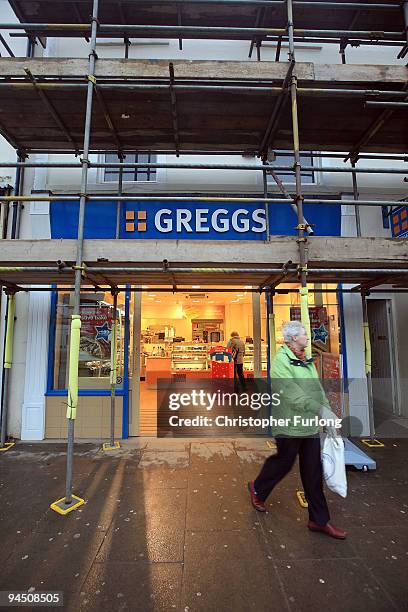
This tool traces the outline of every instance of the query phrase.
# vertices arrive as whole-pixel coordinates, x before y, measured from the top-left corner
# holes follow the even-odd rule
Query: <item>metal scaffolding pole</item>
[[[358,188],[357,181],[357,177],[355,172],[352,173],[353,195],[354,199],[356,203],[354,206],[356,225],[356,233],[357,237],[361,237],[361,232],[360,211],[357,202],[359,198]],[[354,170],[356,162],[352,160],[352,166]]]
[[[270,239],[270,234],[269,211],[269,207],[267,201],[265,204],[265,209],[266,231],[266,240],[269,241]],[[268,198],[268,191],[267,176],[266,169],[264,169],[262,173],[263,185],[263,194],[264,198]],[[266,161],[264,159],[263,162],[264,166],[266,165]]]
[[[6,319],[5,342],[3,366],[3,378],[2,401],[1,420],[0,443],[0,450],[3,451],[8,450],[11,444],[6,442],[7,432],[9,385],[10,370],[12,366],[13,356],[13,342],[14,332],[15,310],[15,294],[10,292],[7,294],[7,314]]]
[[[120,236],[120,228],[121,210],[122,206],[120,200],[118,200],[117,203],[116,227],[115,236],[117,240]],[[121,197],[123,193],[123,172],[124,166],[120,165],[119,169],[118,186],[118,197]],[[117,154],[122,163],[125,158],[121,152]]]
[[[371,286],[368,291],[366,287],[359,286],[348,289],[342,288],[329,288],[323,289],[309,288],[309,293],[315,294],[326,293],[332,294],[345,293],[351,293],[355,294],[365,291],[367,296],[371,290],[376,294],[388,293],[397,294],[404,294],[408,293],[408,288],[397,288],[393,287],[385,289],[379,289]],[[50,286],[44,287],[30,287],[26,289],[22,288],[15,289],[16,293],[19,291],[42,292],[70,293],[75,289],[68,287],[54,287]],[[150,287],[150,291],[160,293],[183,293],[190,292],[192,288],[186,287],[177,287],[160,285]],[[233,287],[229,286],[218,287],[214,287],[203,285],[202,290],[207,293],[213,292],[230,293],[236,293],[242,290],[242,286]],[[299,294],[299,289],[282,288],[278,288],[279,284],[284,280],[274,281],[272,286],[276,294],[283,295],[294,293]],[[118,293],[129,291],[131,293],[140,293],[147,290],[140,287],[123,287],[117,286]],[[267,292],[269,284],[268,285],[254,286],[250,289],[245,289],[246,292],[250,293],[254,292],[261,293]],[[82,289],[88,293],[100,291],[94,286],[90,286],[82,285]],[[105,287],[101,287],[100,290],[105,291],[110,291],[111,285]],[[378,281],[381,285],[388,284],[380,277]],[[394,282],[388,278],[388,283]],[[357,282],[355,278],[353,282]]]
[[[116,390],[117,368],[117,340],[118,322],[117,318],[118,302],[118,294],[119,292],[116,287],[112,292],[113,296],[113,312],[111,334],[111,353],[110,376],[110,389],[111,393],[110,398],[111,407],[110,426],[110,437],[109,442],[103,444],[103,450],[108,451],[113,451],[120,448],[120,443],[114,441],[115,433],[115,412]]]
[[[86,196],[87,201],[98,201],[102,202],[115,200],[118,201],[136,201],[141,202],[158,201],[163,202],[167,201],[176,202],[205,202],[209,204],[226,203],[254,203],[259,204],[267,202],[277,204],[288,203],[287,199],[275,197],[265,198],[261,196],[253,196],[243,197],[227,196],[223,197],[217,196],[180,196],[176,194],[169,196],[156,195],[152,196],[126,195],[122,196],[108,195],[110,196],[90,195]],[[42,202],[47,201],[58,201],[77,202],[82,194],[74,194],[69,196],[62,195],[44,196],[2,196],[2,201],[38,201]],[[355,204],[355,200],[329,199],[318,198],[314,199],[303,198],[302,197],[303,204],[323,205],[337,205]],[[405,204],[405,200],[392,201],[386,200],[359,200],[358,204],[362,206],[390,206],[399,207]]]
[[[136,274],[141,273],[161,273],[165,274],[174,273],[219,273],[223,274],[232,273],[258,273],[271,274],[286,275],[291,273],[295,274],[298,270],[295,263],[291,266],[286,264],[284,268],[265,267],[230,267],[226,266],[222,267],[200,265],[202,266],[171,266],[167,260],[164,260],[163,266],[119,266],[105,267],[91,266],[87,267],[87,274],[102,274],[107,275],[111,273]],[[309,273],[324,275],[328,273],[387,275],[404,275],[408,273],[408,269],[404,268],[342,268],[334,267],[320,268],[312,267],[308,269]],[[0,267],[0,274],[9,273],[26,273],[33,272],[38,273],[59,274],[59,275],[76,273],[76,266],[59,265],[54,267],[44,266]],[[271,285],[273,281],[268,280],[268,284]],[[115,284],[111,282],[106,284]]]
[[[244,40],[255,37],[264,37],[267,41],[270,36],[286,36],[287,28],[224,27],[202,26],[159,25],[133,24],[99,24],[99,36],[105,36],[109,33],[122,32],[135,38],[145,33],[148,37],[152,33],[165,36],[173,35],[177,38],[199,38],[207,35],[232,37]],[[304,29],[296,30],[292,28],[293,36],[316,38],[328,38],[333,42],[337,42],[346,37],[358,40],[382,40],[400,41],[405,40],[405,32],[399,31],[392,31],[348,30]],[[83,35],[89,32],[90,28],[89,24],[67,23],[0,23],[0,30],[21,30],[36,36],[45,35],[49,32],[65,31],[69,33],[76,32]]]
[[[252,157],[256,157],[256,151],[238,150],[234,149],[229,150],[199,149],[183,149],[182,155],[202,155],[206,156],[225,155],[237,156],[250,155]],[[408,162],[408,156],[405,154],[378,154],[372,153],[370,154],[358,153],[358,159],[371,159],[393,161],[401,161]],[[326,152],[320,153],[305,149],[299,153],[301,157],[308,156],[306,157],[344,159],[348,152]],[[43,149],[29,148],[25,151],[31,155],[39,155],[43,154],[56,155],[74,155],[73,149]],[[175,153],[174,149],[143,149],[138,150],[127,148],[123,148],[124,155],[131,154],[151,153],[162,155],[167,155]],[[117,154],[117,149],[90,149],[90,154]],[[287,150],[283,150],[278,153],[284,157],[293,157],[293,153]]]
[[[141,162],[128,163],[124,162],[89,162],[89,168],[111,169],[111,168],[120,170],[144,168],[159,169],[163,168],[174,169],[215,170],[257,171],[262,173],[266,171],[272,174],[278,172],[286,172],[291,169],[287,166],[271,164],[266,161],[262,165],[256,164],[221,164],[201,163]],[[403,175],[408,174],[408,168],[369,168],[343,167],[337,167],[313,165],[302,165],[302,171],[309,172],[345,173],[356,174],[384,174]],[[0,164],[0,168],[81,168],[82,164],[78,162],[4,162]],[[121,160],[123,156],[119,154],[118,156]],[[391,159],[390,161],[400,161]]]
[[[279,177],[276,173],[274,169],[270,169],[269,172],[273,178],[280,191],[284,197],[290,204],[295,213],[297,214],[297,208],[293,201],[293,198],[286,189],[283,183]],[[309,224],[305,218],[303,218],[303,222],[306,226],[306,230],[309,235],[314,233],[312,228]],[[302,169],[305,171],[305,168]]]
[[[301,175],[301,166],[298,117],[297,100],[297,77],[293,74],[291,78],[290,90],[292,106],[292,120],[293,142],[294,161],[296,192],[295,202],[297,207],[297,225],[299,253],[299,274],[301,285],[300,291],[301,319],[309,339],[306,349],[306,353],[309,358],[311,357],[311,332],[308,308],[307,267],[308,263],[307,236],[307,227],[304,221],[303,208],[303,201]],[[289,61],[295,63],[294,25],[293,20],[293,7],[292,0],[287,0],[288,26],[289,50]]]
[[[25,156],[18,150],[17,155],[18,163],[16,173],[15,182],[14,195],[18,198],[22,190],[24,182]],[[13,202],[12,209],[11,233],[10,235],[11,239],[16,239],[19,237],[20,217],[21,210],[20,205],[18,199],[9,200]]]
[[[365,352],[365,370],[367,382],[368,403],[369,415],[369,419],[370,439],[373,441],[375,437],[374,410],[373,405],[373,398],[372,377],[371,370],[372,366],[371,353],[371,345],[369,329],[368,311],[366,295],[363,291],[361,294],[363,318],[363,332]]]
[[[62,514],[66,514],[84,503],[82,499],[72,494],[73,466],[74,440],[74,428],[78,398],[78,365],[81,317],[80,311],[81,284],[83,269],[83,251],[84,229],[85,207],[87,199],[87,190],[89,163],[89,157],[91,129],[93,97],[95,79],[96,53],[96,42],[98,26],[98,8],[99,0],[93,0],[93,6],[91,32],[91,44],[88,68],[88,82],[82,165],[81,189],[78,222],[77,249],[75,271],[75,291],[74,304],[71,327],[71,341],[67,416],[68,424],[66,483],[65,497],[51,505],[54,510]]]

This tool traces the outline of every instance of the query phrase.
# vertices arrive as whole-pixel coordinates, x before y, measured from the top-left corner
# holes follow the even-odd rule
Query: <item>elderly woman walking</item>
[[[273,389],[280,392],[280,403],[277,416],[284,425],[275,428],[274,433],[278,452],[266,460],[257,478],[248,484],[253,507],[260,512],[266,512],[265,501],[273,489],[291,469],[298,454],[299,458],[300,473],[308,506],[309,514],[308,528],[312,531],[322,532],[334,538],[345,539],[347,533],[331,524],[328,507],[323,490],[323,479],[319,431],[316,417],[330,414],[329,404],[319,380],[317,371],[312,359],[307,359],[305,351],[308,343],[308,339],[305,329],[299,321],[291,321],[283,327],[284,344],[277,353],[272,363],[271,372]],[[335,435],[336,431],[331,428],[325,428],[330,435]]]

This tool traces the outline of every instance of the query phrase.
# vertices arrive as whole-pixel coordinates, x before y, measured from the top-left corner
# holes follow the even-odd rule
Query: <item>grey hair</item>
[[[289,321],[283,325],[282,331],[285,343],[292,341],[294,336],[298,336],[304,333],[305,329],[303,325],[300,321]]]

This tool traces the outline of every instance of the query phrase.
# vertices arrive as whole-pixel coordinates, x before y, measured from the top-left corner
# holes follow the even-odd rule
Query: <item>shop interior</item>
[[[238,331],[245,343],[244,374],[248,377],[254,376],[254,336],[253,295],[252,286],[244,286],[233,292],[223,292],[221,287],[218,292],[206,292],[205,287],[196,286],[179,293],[164,293],[146,290],[142,294],[141,304],[140,385],[140,412],[139,417],[140,435],[155,435],[156,423],[156,399],[157,379],[175,377],[180,380],[211,377],[211,349],[217,346],[226,346],[232,331]],[[309,307],[314,340],[312,346],[315,362],[321,377],[340,377],[340,324],[335,293],[309,293]],[[281,331],[284,323],[292,319],[300,319],[300,304],[297,284],[280,285],[280,289],[287,289],[289,293],[274,295],[274,312],[277,349],[283,342]],[[260,297],[261,376],[267,377],[267,311],[265,297],[263,293]],[[330,289],[329,284],[317,288]]]

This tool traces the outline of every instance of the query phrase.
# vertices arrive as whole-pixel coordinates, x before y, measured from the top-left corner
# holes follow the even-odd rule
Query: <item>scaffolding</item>
[[[256,284],[254,291],[265,292],[273,309],[273,295],[280,291],[278,284],[296,279],[300,284],[302,321],[308,327],[308,282],[339,282],[337,292],[354,291],[361,292],[365,325],[367,292],[378,285],[393,283],[402,291],[407,289],[408,264],[403,257],[392,264],[377,259],[370,264],[343,261],[338,265],[309,265],[309,240],[313,230],[303,215],[304,204],[355,205],[358,237],[360,233],[359,206],[399,207],[401,200],[359,200],[357,178],[359,174],[382,173],[400,175],[406,172],[398,168],[363,168],[356,166],[360,159],[407,161],[408,139],[404,112],[408,107],[406,68],[398,65],[379,71],[372,67],[354,73],[346,62],[346,48],[370,45],[397,47],[399,60],[408,54],[408,2],[370,2],[303,0],[195,0],[130,2],[89,0],[39,0],[33,12],[23,0],[9,0],[20,23],[0,23],[0,31],[12,31],[11,36],[28,38],[28,59],[22,64],[1,34],[0,41],[10,57],[0,59],[0,85],[6,110],[1,115],[0,132],[17,151],[18,162],[0,164],[4,168],[17,168],[17,187],[14,196],[6,196],[1,200],[13,202],[12,238],[18,238],[20,203],[28,201],[79,201],[78,229],[75,261],[45,265],[38,261],[0,266],[0,281],[8,295],[8,330],[13,330],[15,294],[33,283],[41,286],[29,290],[49,290],[51,283],[73,283],[74,301],[67,418],[68,429],[66,496],[54,504],[55,511],[65,514],[84,501],[72,494],[75,410],[78,397],[78,364],[81,290],[108,288],[116,298],[131,278],[157,283],[158,292],[169,286],[175,291],[199,278],[210,287],[220,281],[232,287],[238,274]],[[297,264],[287,260],[280,265],[204,266],[174,264],[166,260],[150,266],[88,265],[84,264],[84,220],[87,201],[117,200],[119,220],[122,201],[192,200],[180,194],[157,195],[123,195],[123,171],[132,168],[156,168],[253,171],[262,174],[263,196],[199,195],[194,200],[210,203],[264,203],[267,218],[268,205],[287,203],[297,212]],[[178,39],[181,50],[185,39],[249,40],[249,58],[256,47],[257,61],[246,70],[235,62],[154,62],[128,60],[132,38],[161,37]],[[72,195],[22,195],[20,189],[24,168],[81,168],[80,192]],[[304,197],[301,171],[351,172],[354,198],[346,200]],[[126,154],[142,151],[177,154],[225,154],[258,156],[261,164],[126,163]],[[78,60],[66,70],[60,59],[32,59],[35,42],[45,45],[46,37],[84,37],[90,45],[88,61]],[[111,98],[120,95],[123,101],[152,99],[151,122],[144,131],[121,129]],[[228,109],[241,104],[241,117],[228,133],[214,123],[211,130],[202,129],[200,109],[191,102],[196,92],[206,103],[219,104],[222,99]],[[319,69],[296,61],[297,42],[338,44],[343,64]],[[88,192],[88,177],[90,168],[114,168],[119,170],[118,195],[108,196]],[[120,72],[115,73],[115,61],[99,60],[96,50],[98,38],[112,37],[124,40],[125,50]],[[276,173],[285,168],[272,163],[274,151],[283,149],[294,159],[295,195],[288,193]],[[323,113],[329,105],[341,123],[336,133],[327,125],[320,130],[307,127],[316,113],[317,100]],[[352,164],[341,168],[302,164],[305,151],[324,150],[314,157],[338,157]],[[60,154],[72,153],[81,158],[76,163],[30,161],[29,156],[41,153]],[[118,157],[118,163],[95,163],[90,160],[91,153],[114,152]],[[275,62],[262,63],[261,50],[266,43],[276,44]],[[12,114],[17,100],[32,111],[16,123]],[[168,107],[161,130],[152,129],[163,101]],[[180,102],[191,111],[192,130],[184,129]],[[36,111],[51,122],[44,136],[35,121]],[[258,130],[238,124],[248,121],[248,108],[262,125]],[[7,397],[5,393],[2,414],[2,446],[6,435]],[[73,129],[64,94],[69,93],[76,118]],[[373,407],[368,367],[370,427],[373,436]],[[276,182],[278,195],[269,195],[268,174]],[[111,374],[112,424],[114,419],[115,377]],[[282,44],[288,45],[288,62],[281,61]],[[356,285],[348,291],[340,286],[347,281]],[[7,368],[11,367],[11,354],[8,348]],[[77,22],[71,24],[73,8]]]

